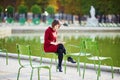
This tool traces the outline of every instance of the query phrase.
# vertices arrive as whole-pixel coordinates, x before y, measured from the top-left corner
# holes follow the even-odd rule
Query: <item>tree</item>
[[[55,10],[56,9],[52,6],[48,6],[46,9],[46,11],[50,14],[51,18],[54,18]]]
[[[18,6],[18,12],[19,14],[23,14],[27,13],[28,9],[27,6],[23,5],[19,5],[21,6]]]
[[[104,15],[109,14],[119,14],[120,12],[120,7],[119,6],[120,0],[100,0],[98,1],[96,0],[95,5],[96,11],[97,9],[97,14],[106,14]]]
[[[46,11],[50,14],[54,14],[55,12],[55,8],[52,6],[48,6],[46,9]]]
[[[41,10],[40,6],[36,5],[34,5],[31,7],[31,11],[35,14],[41,14],[42,11]]]
[[[27,13],[28,9],[27,6],[23,5],[19,5],[18,8],[19,17],[19,21],[23,24],[25,23],[27,17]]]
[[[3,13],[3,8],[4,7],[0,6],[0,18],[1,16],[2,11]]]
[[[31,10],[33,14],[33,19],[36,15],[37,16],[42,13],[41,7],[37,5],[33,5],[31,8]]]
[[[7,8],[7,17],[13,17],[14,11],[14,7],[9,5]]]
[[[49,2],[48,6],[52,6],[54,9],[56,13],[58,9],[58,0],[49,0]]]
[[[74,23],[73,20],[73,15],[77,14],[78,15],[82,14],[81,13],[81,3],[80,5],[81,1],[82,0],[73,0],[75,1],[71,0],[61,0],[60,2],[64,8],[63,12],[68,14],[72,14],[71,18],[72,16],[72,23]]]
[[[37,0],[25,0],[25,3],[28,7],[29,12],[30,11],[32,6],[35,5],[37,5]]]
[[[119,6],[120,0],[111,0],[111,5],[112,3],[111,10],[113,11],[110,11],[114,14],[120,14],[120,7]]]
[[[41,6],[42,10],[42,12],[44,12],[49,3],[49,0],[36,0],[36,4]]]
[[[2,22],[2,17],[1,13],[3,12],[3,8],[4,7],[0,6],[0,22]]]
[[[93,6],[96,8],[96,3],[100,1],[97,0],[81,0],[81,8],[82,12],[81,10],[83,16],[84,15],[89,15],[90,7]]]
[[[1,5],[0,7],[0,13],[4,12],[3,11],[3,7]]]

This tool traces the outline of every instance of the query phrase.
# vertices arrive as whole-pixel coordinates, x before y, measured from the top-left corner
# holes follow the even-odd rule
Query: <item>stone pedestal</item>
[[[97,27],[98,25],[98,20],[95,18],[88,18],[86,24],[87,27]]]

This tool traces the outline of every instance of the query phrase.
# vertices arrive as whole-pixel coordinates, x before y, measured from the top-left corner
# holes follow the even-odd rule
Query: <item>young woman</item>
[[[65,50],[64,46],[62,42],[58,42],[57,39],[57,32],[61,25],[59,21],[60,20],[54,20],[52,23],[51,27],[48,27],[45,32],[44,39],[44,51],[47,52],[54,52],[58,54],[58,68],[59,72],[62,72],[62,67],[61,64],[62,66],[63,54],[66,54],[66,48]],[[73,60],[71,57],[68,57],[68,61],[72,63],[77,63],[74,61]]]

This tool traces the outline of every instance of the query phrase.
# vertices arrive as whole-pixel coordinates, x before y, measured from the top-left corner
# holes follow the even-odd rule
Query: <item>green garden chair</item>
[[[38,80],[40,80],[40,73],[39,72],[41,68],[48,69],[49,71],[49,80],[51,80],[51,68],[48,66],[43,65],[39,64],[33,64],[31,56],[31,52],[32,53],[29,45],[24,45],[16,44],[18,55],[18,61],[20,66],[18,71],[17,80],[19,80],[20,71],[22,68],[31,67],[32,68],[30,80],[32,80],[33,73],[34,69],[37,69],[38,71]],[[21,54],[25,54],[28,55],[29,59],[29,64],[23,64],[21,58]]]
[[[94,67],[97,73],[97,80],[99,80],[99,78],[101,74],[100,66],[101,66],[102,61],[109,60],[110,60],[111,64],[111,65],[112,79],[114,77],[113,72],[113,61],[111,57],[104,57],[100,56],[100,50],[99,50],[97,41],[90,39],[92,40],[85,40],[85,45],[84,43],[85,47],[85,51],[88,52],[89,52],[93,55],[85,58],[87,59],[85,60],[93,61],[94,63]],[[83,75],[83,80],[84,78],[85,72],[86,64],[85,62],[84,66]],[[96,64],[98,65],[98,68],[96,68]],[[96,63],[96,62],[97,62],[98,63]]]
[[[65,54],[65,58],[64,61],[65,59],[64,64],[64,69],[66,75],[66,65],[67,57],[73,57],[74,58],[75,57],[76,58],[77,66],[77,70],[79,73],[79,77],[81,75],[80,66],[80,58],[83,57],[90,56],[91,54],[90,53],[86,53],[84,49],[85,46],[83,45],[85,40],[86,39],[88,38],[82,38],[80,42],[80,45],[79,46],[73,45],[66,45],[71,47],[71,51],[73,47],[74,48],[79,49],[79,52],[77,53],[71,53],[67,52],[66,56]]]
[[[13,18],[8,18],[6,19],[7,23],[13,23],[14,19],[13,21]]]
[[[6,53],[6,65],[8,65],[8,54],[7,49],[0,49],[1,54],[2,53]]]
[[[26,19],[24,18],[20,18],[19,21],[20,25],[24,25],[26,21]]]
[[[43,47],[44,43],[44,38],[42,37],[40,37],[40,51],[42,52],[42,56],[46,56],[50,58],[51,60],[50,65],[51,69],[52,67],[53,60],[55,60],[56,68],[56,72],[57,70],[57,59],[58,55],[56,53],[50,52],[45,52]],[[41,60],[42,62],[42,58],[41,56]]]
[[[40,24],[40,19],[38,18],[33,18],[32,20],[33,24],[38,25]]]
[[[52,24],[53,20],[54,19],[50,18],[47,20],[47,24],[50,25]]]
[[[3,45],[4,45],[3,41],[2,40],[4,39],[0,39],[0,52],[2,53],[6,53],[6,65],[8,65],[8,53],[7,49],[5,49]]]

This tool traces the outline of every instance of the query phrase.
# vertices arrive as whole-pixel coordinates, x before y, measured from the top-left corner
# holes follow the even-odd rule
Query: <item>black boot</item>
[[[57,65],[57,70],[58,68],[59,72],[63,72],[62,69],[62,67],[58,66]]]
[[[77,63],[70,57],[67,58],[68,62],[75,63]]]

